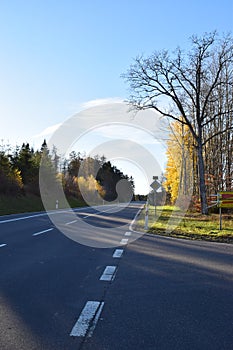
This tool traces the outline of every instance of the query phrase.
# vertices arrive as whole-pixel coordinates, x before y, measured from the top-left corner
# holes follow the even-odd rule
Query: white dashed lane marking
[[[123,238],[120,243],[120,244],[125,245],[128,243],[128,239],[124,238]]]
[[[116,270],[116,266],[107,266],[104,271],[101,277],[100,278],[101,281],[112,281],[114,279]]]
[[[0,244],[0,248],[5,247],[7,245],[5,244]]]
[[[88,301],[82,311],[70,334],[70,336],[79,337],[84,337],[86,336],[91,337],[97,324],[99,318],[103,308],[104,304],[104,302],[94,301]]]
[[[113,255],[113,258],[121,258],[121,257],[123,253],[123,249],[116,249]]]
[[[36,236],[50,231],[54,229],[52,228],[38,232],[34,233],[33,236]]]
[[[131,231],[130,233],[129,231],[125,233],[125,236],[131,236]]]

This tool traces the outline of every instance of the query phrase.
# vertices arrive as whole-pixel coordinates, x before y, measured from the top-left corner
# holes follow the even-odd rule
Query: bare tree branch
[[[203,155],[204,154],[203,147],[211,140],[225,132],[223,127],[217,132],[206,134],[211,123],[215,123],[218,117],[226,117],[228,112],[232,113],[233,108],[229,108],[229,103],[224,105],[223,101],[223,97],[220,92],[233,88],[233,40],[230,35],[218,41],[216,32],[212,32],[201,37],[193,36],[191,39],[192,46],[190,52],[184,53],[179,49],[170,56],[168,51],[165,50],[155,53],[146,59],[141,56],[136,59],[135,63],[123,77],[129,82],[132,93],[129,101],[138,109],[154,109],[162,115],[180,123],[187,125],[196,143],[198,154],[199,178],[201,200],[203,213],[207,213],[205,178],[205,167]],[[162,97],[166,97],[166,101],[172,102],[172,107],[169,111],[165,104],[161,104],[159,100]],[[224,70],[228,64],[230,68],[229,78],[224,78]],[[230,90],[227,99],[229,98]]]

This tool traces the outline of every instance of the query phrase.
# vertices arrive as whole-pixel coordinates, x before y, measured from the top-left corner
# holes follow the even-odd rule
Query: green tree
[[[41,147],[40,154],[41,158],[39,172],[39,180],[40,190],[42,194],[43,202],[47,210],[49,208],[54,208],[57,200],[62,202],[63,195],[63,191],[61,190],[63,179],[59,175],[57,171],[55,163],[53,161],[52,156],[45,140],[44,141]]]
[[[78,177],[79,176],[79,172],[82,160],[81,155],[79,152],[78,154],[74,151],[73,150],[70,154],[70,156],[68,164],[68,172],[71,177],[76,176],[74,177]]]
[[[132,177],[129,178],[128,175],[123,174],[116,166],[112,165],[110,161],[108,161],[103,164],[99,170],[96,178],[99,183],[103,188],[105,194],[104,199],[111,201],[115,200],[118,196],[117,189],[117,185],[120,181],[121,180],[126,180],[124,183],[124,188],[122,188],[120,192],[120,196],[119,200],[125,201],[123,200],[126,199],[126,200],[130,197],[130,193],[133,197],[134,186],[134,182]]]
[[[23,186],[22,179],[20,172],[18,169],[14,168],[10,162],[9,158],[5,153],[1,151],[0,154],[0,192],[1,194],[10,195],[15,195],[20,194]]]
[[[14,168],[15,169],[19,169],[22,177],[23,187],[25,193],[32,193],[38,196],[40,192],[39,189],[39,172],[41,157],[41,152],[37,151],[35,152],[33,148],[30,147],[29,143],[23,143],[21,149],[17,148],[11,157],[11,162]]]

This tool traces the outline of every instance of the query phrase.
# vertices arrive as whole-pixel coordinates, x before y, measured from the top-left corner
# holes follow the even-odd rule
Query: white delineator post
[[[147,201],[146,206],[145,210],[146,208],[145,213],[145,225],[144,229],[147,230],[148,230],[148,202]]]
[[[59,207],[59,202],[60,201],[56,200],[56,209],[60,208]]]

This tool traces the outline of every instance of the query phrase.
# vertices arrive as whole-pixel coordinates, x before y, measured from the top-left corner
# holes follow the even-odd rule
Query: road
[[[142,235],[134,232],[131,223],[140,207],[137,202],[120,211],[114,212],[110,207],[104,213],[93,208],[83,208],[76,211],[74,215],[92,226],[98,234],[96,247],[91,237],[92,246],[87,246],[69,238],[60,231],[48,215],[38,213],[6,216],[0,218],[0,350],[7,350],[89,350],[94,348],[98,350],[152,350],[189,349],[233,350],[233,245],[176,239],[149,235]],[[76,224],[68,212],[63,213],[56,212],[52,215],[59,217],[59,223],[69,228]],[[109,236],[99,239],[98,232],[109,229]],[[109,248],[99,248],[100,242],[109,244]],[[111,233],[115,238],[111,242]],[[118,240],[117,246],[112,245]],[[74,231],[79,231],[77,226]]]

